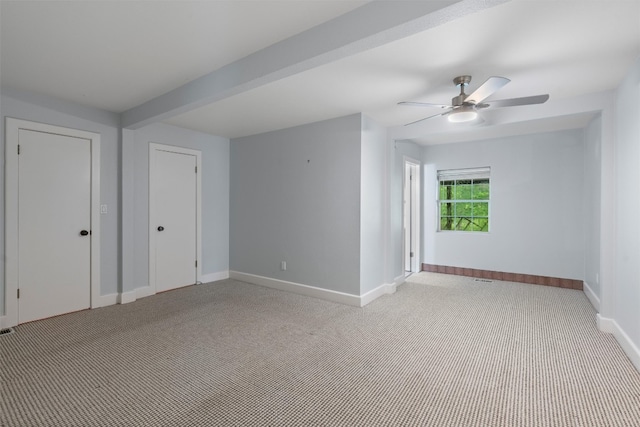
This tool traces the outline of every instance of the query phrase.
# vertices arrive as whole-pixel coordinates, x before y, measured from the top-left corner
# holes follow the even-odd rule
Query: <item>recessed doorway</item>
[[[420,165],[419,161],[405,157],[404,162],[403,191],[403,268],[406,276],[412,273],[420,271],[420,206],[421,202],[420,193]]]

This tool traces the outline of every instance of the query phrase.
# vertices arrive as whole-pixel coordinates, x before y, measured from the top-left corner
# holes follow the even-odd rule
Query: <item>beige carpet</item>
[[[128,304],[81,312],[19,326],[14,334],[0,336],[0,426],[479,426],[640,426],[640,376],[611,335],[597,331],[594,310],[581,291],[504,282],[480,283],[470,278],[423,273],[411,277],[394,295],[384,296],[364,308],[349,307],[229,280],[169,292]]]

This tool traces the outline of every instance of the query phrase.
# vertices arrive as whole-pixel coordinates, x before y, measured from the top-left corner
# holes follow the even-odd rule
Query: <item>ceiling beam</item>
[[[122,113],[121,120],[123,128],[134,129],[178,115],[298,73],[398,40],[511,0],[444,0],[438,1],[386,0],[372,2],[327,22],[258,51]]]

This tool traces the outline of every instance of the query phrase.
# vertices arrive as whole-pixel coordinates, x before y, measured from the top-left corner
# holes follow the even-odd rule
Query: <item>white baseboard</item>
[[[638,371],[640,371],[640,350],[627,334],[620,327],[614,319],[609,318],[605,318],[598,314],[597,319],[598,328],[603,332],[612,333],[624,351]]]
[[[583,284],[583,291],[591,303],[598,312],[600,311],[600,298],[593,291],[586,281],[584,281]]]
[[[387,294],[391,294],[395,293],[396,289],[396,284],[384,284],[360,296],[360,307],[363,307],[378,298],[382,296]]]
[[[144,286],[146,287],[136,288],[135,291],[135,298],[138,299],[153,295],[156,293],[154,289],[150,286]]]
[[[361,307],[361,299],[359,296],[296,283],[245,273],[230,270],[229,275],[231,279],[238,280],[253,284],[317,298],[352,306]]]
[[[213,273],[206,274],[202,274],[200,280],[203,283],[208,283],[217,281],[227,279],[230,277],[229,272],[227,269],[226,271],[222,271]]]
[[[598,313],[596,316],[597,324],[598,328],[600,331],[613,334],[617,328],[617,326],[615,320],[608,318],[603,317]]]
[[[130,303],[136,301],[137,297],[137,290],[131,290],[133,291],[124,292],[119,294],[118,299],[118,303],[121,304],[125,304]]]
[[[98,296],[98,305],[94,306],[90,308],[95,308],[104,307],[117,304],[118,302],[119,295],[118,293],[115,293],[111,294]]]
[[[403,273],[402,275],[398,276],[394,279],[394,283],[396,286],[396,287],[405,283],[406,279],[406,277]]]
[[[7,316],[2,315],[4,316],[0,316],[0,329],[3,329],[15,326],[16,325],[13,325],[9,324],[7,317]]]

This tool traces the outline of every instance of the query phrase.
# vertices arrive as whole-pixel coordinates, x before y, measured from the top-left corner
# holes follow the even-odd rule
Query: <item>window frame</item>
[[[436,176],[436,201],[437,219],[436,232],[457,232],[487,234],[491,232],[491,195],[492,191],[491,180],[491,167],[478,167],[480,168],[448,169],[438,170]],[[451,230],[442,228],[442,206],[447,202],[455,204],[460,203],[476,203],[478,202],[487,203],[487,223],[486,230],[467,230],[455,229]],[[447,181],[463,181],[465,180],[488,180],[489,194],[487,199],[441,199],[441,183]],[[477,218],[485,218],[485,216]],[[453,218],[456,218],[455,213]]]

